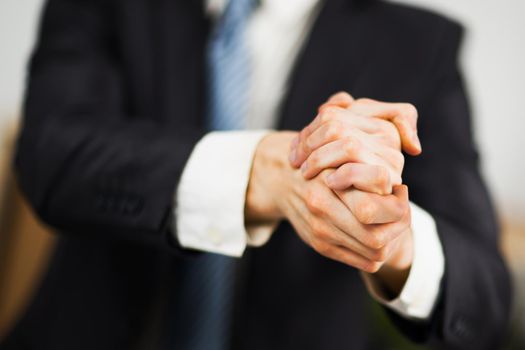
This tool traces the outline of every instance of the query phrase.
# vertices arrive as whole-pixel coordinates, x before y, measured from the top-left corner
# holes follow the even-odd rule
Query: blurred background
[[[525,158],[522,153],[525,149],[525,115],[523,106],[525,89],[525,0],[403,0],[403,2],[437,11],[459,20],[467,28],[462,57],[462,65],[470,91],[476,139],[482,154],[482,169],[495,201],[504,233],[502,247],[513,271],[516,294],[514,305],[513,322],[505,349],[525,349],[525,187],[524,183],[525,167]],[[42,0],[1,0],[0,5],[0,338],[6,333],[26,303],[46,266],[46,262],[53,245],[53,236],[48,228],[43,227],[36,221],[17,191],[11,174],[10,163],[17,129],[24,86],[26,62],[33,43]],[[395,334],[383,317],[379,308],[373,308],[378,332],[390,335],[384,338],[384,349],[414,349]]]

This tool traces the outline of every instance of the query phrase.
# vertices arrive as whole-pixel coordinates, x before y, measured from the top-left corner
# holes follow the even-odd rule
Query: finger
[[[392,183],[390,178],[390,174],[387,168],[383,166],[365,164],[361,163],[349,163],[341,165],[337,170],[327,177],[327,186],[334,190],[344,190],[353,186],[355,188],[362,191],[384,195],[392,193]]]
[[[307,149],[305,141],[311,132],[309,130],[310,125],[305,126],[292,141],[290,146],[289,161],[290,165],[295,168],[299,168],[303,163],[305,158],[305,154],[309,154],[311,151]],[[319,118],[319,114],[314,120]]]
[[[375,101],[370,99],[360,99],[353,102],[350,109],[356,113],[373,117],[379,118],[391,121],[396,127],[398,129],[401,139],[403,150],[409,154],[413,155],[417,155],[421,153],[421,144],[417,134],[417,123],[418,115],[417,110],[413,105],[406,103],[391,103]]]
[[[297,140],[298,144],[294,148],[292,144],[292,151],[295,151],[294,160],[299,167],[307,159],[314,150],[328,143],[343,137],[343,135],[350,136],[351,131],[343,126],[342,122],[336,119],[321,124],[317,127],[313,127],[310,125],[301,132],[302,134]],[[320,119],[319,115],[316,119]]]
[[[318,116],[315,121],[301,132],[301,136],[292,142],[291,152],[295,152],[294,157],[295,164],[300,165],[304,162],[313,151],[320,147],[338,139],[351,136],[357,133],[361,135],[376,133],[379,128],[381,128],[381,123],[390,123],[376,119],[360,116],[336,107],[331,107]]]
[[[325,219],[316,219],[319,221],[316,225],[318,232],[314,235],[318,244],[324,245],[324,248],[339,246],[356,253],[364,258],[372,260],[378,260],[378,251],[367,247],[360,242],[349,233],[343,231],[334,224],[331,219]],[[341,202],[341,207],[343,211],[343,215],[346,216],[346,221],[351,220],[350,218],[352,215],[345,206]],[[334,200],[340,203],[340,199],[334,196]],[[356,225],[360,225],[356,221]],[[384,254],[386,259],[386,251]]]
[[[375,249],[367,246],[360,241],[356,236],[363,237],[370,236],[366,226],[360,223],[336,195],[332,191],[333,200],[329,201],[324,222],[321,226],[321,232],[325,232],[330,233],[322,238],[327,242],[341,246],[358,254],[368,259],[376,261],[385,260],[387,256],[387,250],[383,248],[379,249]]]
[[[357,129],[372,134],[381,134],[381,139],[385,144],[398,148],[401,143],[401,138],[397,127],[386,117],[382,114],[378,114],[377,118],[370,117],[374,111],[363,109],[362,105],[371,104],[379,104],[379,102],[365,102],[372,100],[361,99],[354,103],[359,105],[355,108],[346,109],[342,108],[343,104],[339,106],[332,104],[326,105],[311,123],[301,131],[299,135],[292,143],[290,157],[290,162],[292,166],[299,167],[313,150],[322,145],[341,137],[350,130]],[[352,112],[354,110],[367,116],[366,117]],[[391,137],[392,132],[395,132],[395,138]],[[403,106],[407,104],[389,104]],[[404,118],[399,120],[404,123]],[[382,109],[380,113],[385,113]],[[390,130],[392,127],[395,131]]]
[[[369,135],[359,130],[347,131],[349,137],[338,139],[320,147],[311,153],[301,167],[304,177],[308,179],[316,175],[324,169],[336,168],[344,164],[353,162],[381,166],[385,167],[389,172],[390,181],[393,185],[402,183],[401,174],[404,163],[404,158],[401,152],[392,149],[374,141]]]
[[[343,164],[350,162],[355,162],[371,164],[386,165],[386,162],[367,147],[363,147],[358,139],[354,138],[346,138],[332,142],[321,147],[314,151],[302,165],[301,170],[303,175],[307,180],[315,176],[324,169],[332,168],[336,168]]]
[[[398,221],[390,223],[369,225],[365,225],[368,237],[369,238],[368,243],[363,243],[367,246],[374,247],[381,247],[388,248],[387,253],[392,251],[391,250],[396,247],[392,247],[393,243],[403,234],[410,230],[411,224],[411,215],[410,210],[407,210],[403,217]],[[386,257],[390,259],[390,256]]]
[[[365,258],[354,252],[349,250],[342,247],[333,247],[330,252],[330,256],[329,257],[335,260],[347,265],[369,273],[374,273],[378,271],[381,267],[382,263],[370,260]]]
[[[292,141],[292,144],[290,156],[290,164],[294,167],[298,167],[303,163],[307,156],[311,153],[312,149],[308,148],[306,141],[312,133],[313,133],[324,124],[333,121],[350,119],[348,116],[344,117],[344,113],[349,114],[346,109],[333,105],[329,105],[320,112],[309,125],[302,129],[298,136]],[[373,127],[362,118],[353,122],[359,127]]]
[[[401,151],[380,144],[376,144],[367,142],[365,146],[379,158],[382,160],[382,163],[374,163],[371,165],[385,165],[389,172],[391,180],[393,185],[398,185],[402,184],[401,175],[402,174],[405,162],[405,158]]]
[[[338,245],[355,253],[373,262],[385,262],[391,254],[393,243],[400,234],[406,231],[410,224],[410,211],[407,212],[401,221],[379,225],[365,225],[359,222],[332,191],[329,196],[324,196],[325,201],[317,200],[307,206],[310,214],[309,225],[312,231],[316,233],[312,235],[312,245],[315,245],[314,249],[327,256],[328,251],[333,250],[333,245]],[[324,209],[319,210],[320,204]]]
[[[309,148],[306,142],[310,135],[318,129],[322,124],[327,123],[332,121],[336,121],[345,110],[337,107],[333,107],[317,115],[311,123],[301,130],[298,136],[292,142],[290,157],[290,163],[293,167],[297,167],[301,166],[304,161],[307,157],[313,150]]]
[[[344,247],[372,261],[386,261],[389,255],[390,247],[389,242],[399,235],[399,232],[407,227],[401,227],[399,223],[380,225],[364,225],[358,221],[350,211],[337,196],[334,192],[330,191],[324,192],[320,187],[319,191],[315,191],[315,196],[304,200],[306,213],[302,215],[312,233],[305,241],[309,243],[317,251],[324,255],[328,256],[328,252],[336,245]]]
[[[413,243],[412,232],[410,228],[410,223],[403,228],[397,230],[398,234],[389,245],[388,250],[385,255],[386,260],[390,266],[394,267],[399,270],[409,269],[413,262]]]
[[[347,111],[341,113],[340,118],[335,118],[322,124],[316,129],[311,131],[309,135],[305,137],[304,141],[306,146],[299,149],[299,161],[304,161],[312,151],[328,143],[344,137],[349,137],[357,132],[361,135],[371,134],[376,133],[381,123],[386,123],[391,125],[391,123],[380,120],[376,120],[351,113]]]
[[[375,128],[367,132],[371,134],[380,142],[394,149],[398,150],[402,150],[401,139],[397,127],[391,122],[387,120],[376,118],[364,117],[364,118],[375,121],[374,126]]]
[[[346,240],[339,240],[339,245],[351,250],[372,261],[383,262],[390,258],[393,250],[395,250],[395,243],[399,236],[407,231],[411,226],[410,210],[407,210],[403,217],[398,221],[391,223],[381,224],[365,225],[361,223],[352,215],[348,215],[341,209],[336,206],[341,205],[348,210],[342,202],[334,203],[329,214],[329,220],[335,226],[344,234],[350,237],[359,243],[348,244]],[[349,231],[351,234],[344,233]]]
[[[359,222],[363,224],[378,224],[389,223],[399,221],[404,217],[408,209],[408,193],[406,185],[394,186],[392,195],[379,195],[374,193],[370,193],[352,189],[345,191],[336,191],[337,194],[345,204],[352,212]]]
[[[350,211],[332,190],[328,189],[325,185],[319,182],[319,187],[312,191],[303,198],[303,204],[298,206],[299,212],[303,222],[307,222],[309,229],[311,239],[306,239],[307,242],[324,242],[324,247],[313,248],[317,250],[324,248],[328,248],[328,245],[340,245],[357,252],[364,256],[372,257],[378,255],[372,250],[361,243],[352,235],[356,231],[361,231],[365,234],[365,226],[358,222]]]
[[[354,100],[353,96],[346,92],[338,92],[330,97],[328,100],[319,107],[319,113],[320,113],[328,106],[337,106],[343,108],[348,108],[350,105]]]

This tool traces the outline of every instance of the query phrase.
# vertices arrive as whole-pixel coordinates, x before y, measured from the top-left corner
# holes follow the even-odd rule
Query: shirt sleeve
[[[435,222],[431,215],[414,203],[410,203],[412,214],[412,229],[414,244],[414,255],[411,269],[406,282],[401,292],[397,298],[393,299],[388,299],[380,284],[376,279],[368,275],[363,275],[366,286],[373,297],[379,302],[405,318],[414,319],[425,320],[429,318],[435,305],[439,295],[440,287],[444,272],[445,261],[441,243],[439,239]]]
[[[175,196],[175,227],[173,231],[182,247],[237,257],[242,255],[247,245],[254,246],[260,246],[266,243],[276,227],[276,223],[246,226],[244,218],[245,197],[255,150],[259,142],[269,131],[258,130],[256,131],[224,131],[207,133],[196,145],[183,171]]]

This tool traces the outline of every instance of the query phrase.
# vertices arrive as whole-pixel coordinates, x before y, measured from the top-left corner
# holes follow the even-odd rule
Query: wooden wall
[[[11,170],[11,160],[12,148],[15,131],[13,127],[7,136],[0,137],[2,142],[0,150],[0,339],[8,331],[29,301],[34,290],[37,285],[41,275],[46,270],[48,258],[52,249],[54,237],[49,230],[39,223],[18,191]]]

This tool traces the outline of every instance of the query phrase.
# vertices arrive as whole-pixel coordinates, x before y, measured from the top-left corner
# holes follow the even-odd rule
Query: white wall
[[[525,216],[525,154],[525,117],[521,103],[525,101],[525,0],[402,0],[421,6],[437,9],[462,21],[469,29],[463,57],[463,65],[469,82],[474,108],[477,139],[482,151],[484,172],[499,205],[500,213],[504,216],[518,220]],[[31,46],[41,0],[1,0],[0,5],[0,128],[7,119],[18,114],[23,85],[26,58]]]
[[[469,85],[472,105],[474,112],[475,131],[482,154],[484,175],[499,206],[501,217],[524,223],[525,217],[525,143],[525,109],[521,105],[525,100],[525,0],[400,0],[403,2],[434,9],[460,20],[467,28],[467,35],[462,58],[462,64]]]
[[[0,0],[0,126],[4,124],[5,120],[9,118],[13,118],[19,114],[19,106],[21,97],[23,90],[25,65],[31,48],[40,8],[43,0]]]

